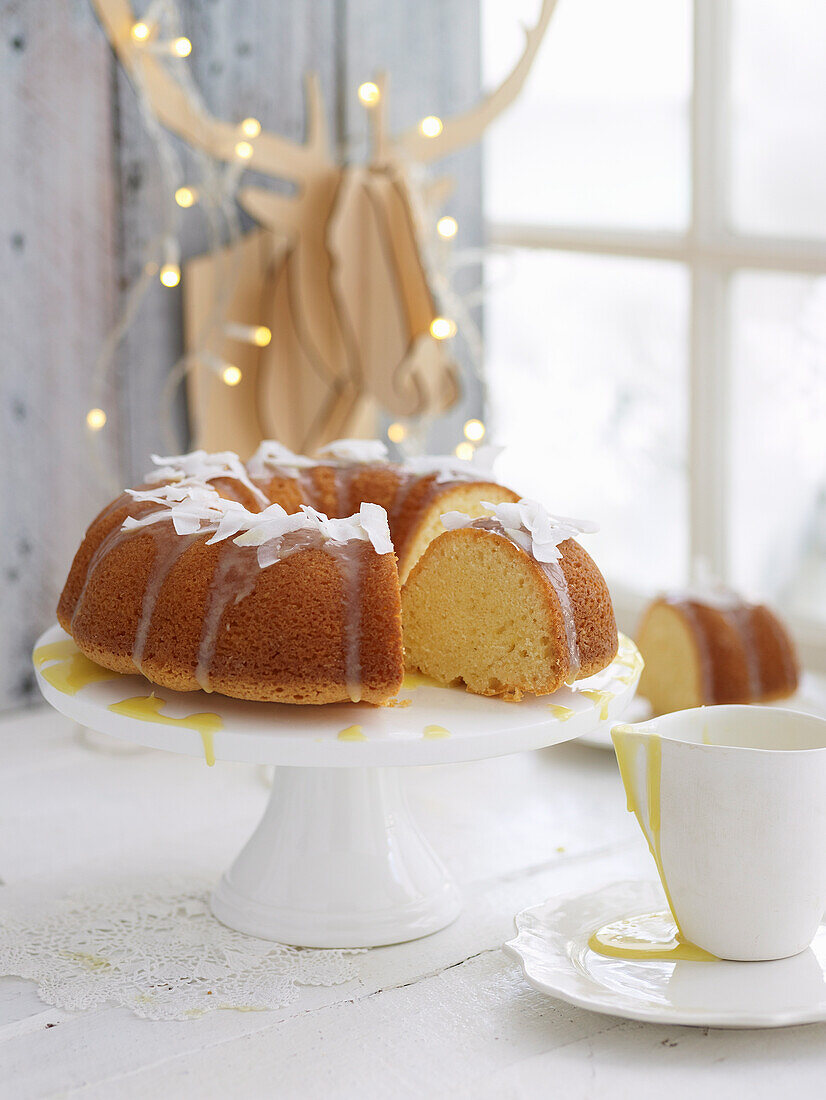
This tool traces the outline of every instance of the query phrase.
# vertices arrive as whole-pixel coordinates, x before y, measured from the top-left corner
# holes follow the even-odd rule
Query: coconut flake
[[[229,451],[209,453],[203,450],[197,450],[186,454],[164,457],[156,455],[151,456],[153,463],[159,468],[146,475],[145,480],[151,484],[164,481],[184,481],[191,484],[204,483],[220,478],[230,478],[238,481],[250,490],[260,504],[266,505],[268,500],[261,490],[252,483],[246,469],[237,454]]]
[[[251,512],[239,502],[224,498],[210,485],[181,481],[149,490],[127,490],[134,500],[158,503],[158,509],[140,517],[127,517],[123,525],[124,529],[133,529],[171,520],[178,535],[212,531],[212,536],[206,543],[210,545],[232,538],[238,546],[259,546],[259,563],[264,567],[278,559],[278,549],[283,536],[296,532],[317,534],[324,541],[342,544],[352,540],[369,541],[379,555],[393,552],[387,515],[383,507],[363,502],[358,513],[342,519],[332,519],[309,506],[302,505],[299,512],[291,514],[278,504],[271,504],[261,512]]]
[[[533,557],[537,562],[550,563],[561,559],[560,544],[583,533],[594,533],[599,529],[596,523],[552,515],[537,501],[523,499],[515,503],[508,502],[496,504],[485,501],[480,502],[482,506],[490,510],[508,537]],[[452,511],[441,516],[443,526],[448,530],[472,526],[481,522],[462,512]]]
[[[384,443],[378,440],[346,439],[339,439],[328,444],[318,450],[319,459],[330,460],[336,463],[363,465],[382,464],[388,462],[388,450]]]
[[[198,532],[204,524],[219,524],[227,505],[234,504],[241,508],[237,502],[226,501],[215,489],[205,483],[194,482],[188,479],[181,482],[164,485],[152,490],[126,490],[137,502],[152,502],[161,505],[159,509],[139,517],[127,517],[122,526],[126,530],[148,526],[165,519],[171,519],[177,534],[192,534]]]
[[[263,440],[247,464],[249,472],[254,478],[262,478],[278,473],[288,476],[294,476],[298,471],[318,465],[317,460],[295,453],[277,441],[271,440]]]

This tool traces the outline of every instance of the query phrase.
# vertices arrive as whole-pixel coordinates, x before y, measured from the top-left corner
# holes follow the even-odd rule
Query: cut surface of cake
[[[203,689],[246,699],[306,703],[347,701],[385,702],[398,693],[403,673],[399,568],[409,569],[426,545],[440,513],[457,502],[478,512],[481,498],[516,499],[513,492],[492,482],[487,468],[451,458],[426,458],[409,467],[389,464],[382,444],[341,440],[317,459],[295,455],[273,442],[264,443],[247,465],[231,452],[208,454],[202,451],[155,460],[157,468],[140,488],[125,491],[92,522],[76,555],[59,602],[58,619],[86,656],[114,672],[142,672],[151,682],[178,690]]]
[[[673,592],[656,599],[645,612],[638,633],[638,646],[645,662],[638,691],[650,701],[654,715],[705,705],[767,702],[786,698],[798,690],[799,670],[794,645],[785,627],[767,607],[746,602],[731,590],[718,588],[695,592]]]
[[[595,527],[551,516],[538,503],[525,500],[513,503],[486,502],[487,518],[476,518],[455,512],[442,517],[446,530],[428,545],[402,589],[402,608],[407,666],[446,684],[463,683],[473,693],[518,699],[525,692],[541,695],[553,693],[565,683],[594,674],[608,665],[617,653],[618,638],[612,605],[605,581],[587,552],[574,539]]]

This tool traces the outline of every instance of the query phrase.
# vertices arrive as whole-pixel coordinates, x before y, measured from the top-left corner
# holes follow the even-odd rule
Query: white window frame
[[[689,224],[684,232],[633,230],[546,224],[487,223],[488,240],[498,246],[665,260],[681,263],[690,275],[688,480],[689,484],[689,561],[705,557],[716,576],[730,581],[727,536],[731,368],[731,345],[729,295],[732,276],[739,271],[757,270],[826,275],[826,242],[749,234],[733,230],[729,216],[728,110],[731,18],[731,0],[693,0],[693,79],[690,116],[691,196]],[[804,663],[826,671],[826,628],[822,623],[791,616],[790,620]],[[615,600],[621,621],[633,622],[650,595],[619,589]]]

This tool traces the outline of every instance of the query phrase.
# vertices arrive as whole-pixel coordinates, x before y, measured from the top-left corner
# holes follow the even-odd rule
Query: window
[[[502,472],[527,495],[538,495],[559,512],[599,518],[603,529],[590,544],[607,574],[626,624],[656,588],[686,583],[699,563],[752,596],[772,602],[793,621],[806,660],[826,666],[826,142],[825,5],[813,0],[580,0],[560,3],[522,97],[490,131],[485,150],[486,215],[492,251],[486,266],[486,359],[491,433],[509,443]],[[485,80],[494,84],[520,50],[521,25],[536,18],[537,0],[483,0]]]

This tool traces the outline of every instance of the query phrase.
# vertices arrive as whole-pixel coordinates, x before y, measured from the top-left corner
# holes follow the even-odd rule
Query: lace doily
[[[137,889],[135,883],[74,892],[58,900],[16,899],[9,886],[0,888],[0,975],[27,978],[36,983],[42,1001],[67,1010],[84,1010],[108,1004],[130,1008],[136,1015],[151,1019],[179,1020],[197,1017],[215,1009],[266,1010],[282,1007],[299,997],[299,986],[335,986],[357,977],[353,956],[363,951],[300,949],[247,936],[227,928],[211,917],[207,887],[203,880],[154,880]]]

